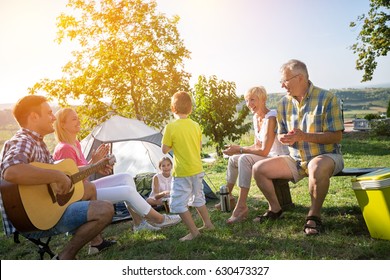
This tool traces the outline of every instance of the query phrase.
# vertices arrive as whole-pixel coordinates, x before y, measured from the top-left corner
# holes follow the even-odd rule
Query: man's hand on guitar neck
[[[113,168],[114,163],[110,164],[111,163],[107,164],[103,167],[98,172],[103,175],[108,175],[112,174]],[[107,158],[109,156],[106,156],[106,158],[100,160],[106,160]]]
[[[113,166],[111,165],[105,165],[102,169],[98,171],[99,173],[103,175],[107,175],[112,174]]]

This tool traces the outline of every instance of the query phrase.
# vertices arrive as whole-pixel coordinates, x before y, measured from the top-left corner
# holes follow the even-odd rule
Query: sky
[[[355,42],[361,27],[350,28],[349,23],[356,20],[359,15],[369,12],[369,0],[185,0],[158,0],[157,9],[169,16],[180,15],[178,28],[185,45],[191,53],[191,59],[185,61],[185,70],[192,74],[191,87],[195,84],[199,75],[211,76],[216,75],[218,79],[236,83],[238,95],[242,94],[252,86],[263,85],[269,93],[284,92],[280,85],[280,65],[292,58],[301,60],[307,64],[311,81],[316,85],[328,89],[356,87],[368,87],[372,85],[386,84],[390,83],[390,56],[380,58],[372,82],[360,84],[364,72],[355,70],[356,55],[348,48]],[[67,42],[60,45],[53,41],[56,37],[56,18],[64,11],[67,0],[0,0],[0,103],[13,103],[28,93],[27,89],[43,78],[55,79],[61,77],[61,68],[71,59],[71,52],[74,46]]]

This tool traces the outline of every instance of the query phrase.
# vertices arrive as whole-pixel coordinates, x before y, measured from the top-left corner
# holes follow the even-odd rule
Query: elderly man
[[[258,186],[268,201],[269,205],[268,211],[254,220],[258,222],[271,219],[272,220],[280,218],[283,212],[276,196],[272,180],[277,178],[288,179],[297,182],[308,175],[309,182],[309,190],[311,198],[311,203],[304,227],[305,235],[315,235],[320,233],[322,229],[321,209],[329,188],[331,176],[341,171],[344,165],[340,147],[340,143],[344,127],[340,102],[338,98],[332,93],[314,86],[310,80],[306,65],[298,60],[291,60],[281,66],[281,86],[287,90],[287,95],[278,103],[278,137],[281,143],[288,146],[290,155],[271,158],[257,162],[253,168],[253,175]]]

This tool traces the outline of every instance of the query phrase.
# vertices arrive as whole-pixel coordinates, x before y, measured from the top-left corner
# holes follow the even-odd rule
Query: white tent
[[[144,123],[138,120],[130,119],[115,115],[101,124],[96,126],[90,134],[81,141],[81,145],[83,153],[89,161],[92,151],[96,149],[101,143],[110,143],[112,151],[116,159],[116,163],[114,166],[114,173],[118,173],[125,172],[130,174],[134,177],[138,174],[148,172],[158,172],[158,162],[164,155],[161,150],[161,145],[162,133],[148,126]],[[217,198],[211,190],[207,183],[204,180],[204,190],[207,198]]]

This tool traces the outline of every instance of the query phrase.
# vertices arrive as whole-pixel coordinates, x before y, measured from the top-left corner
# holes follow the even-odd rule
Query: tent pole
[[[209,177],[206,172],[204,172],[205,176],[205,178],[206,176],[208,180],[211,184],[216,192],[219,191],[215,186]]]

